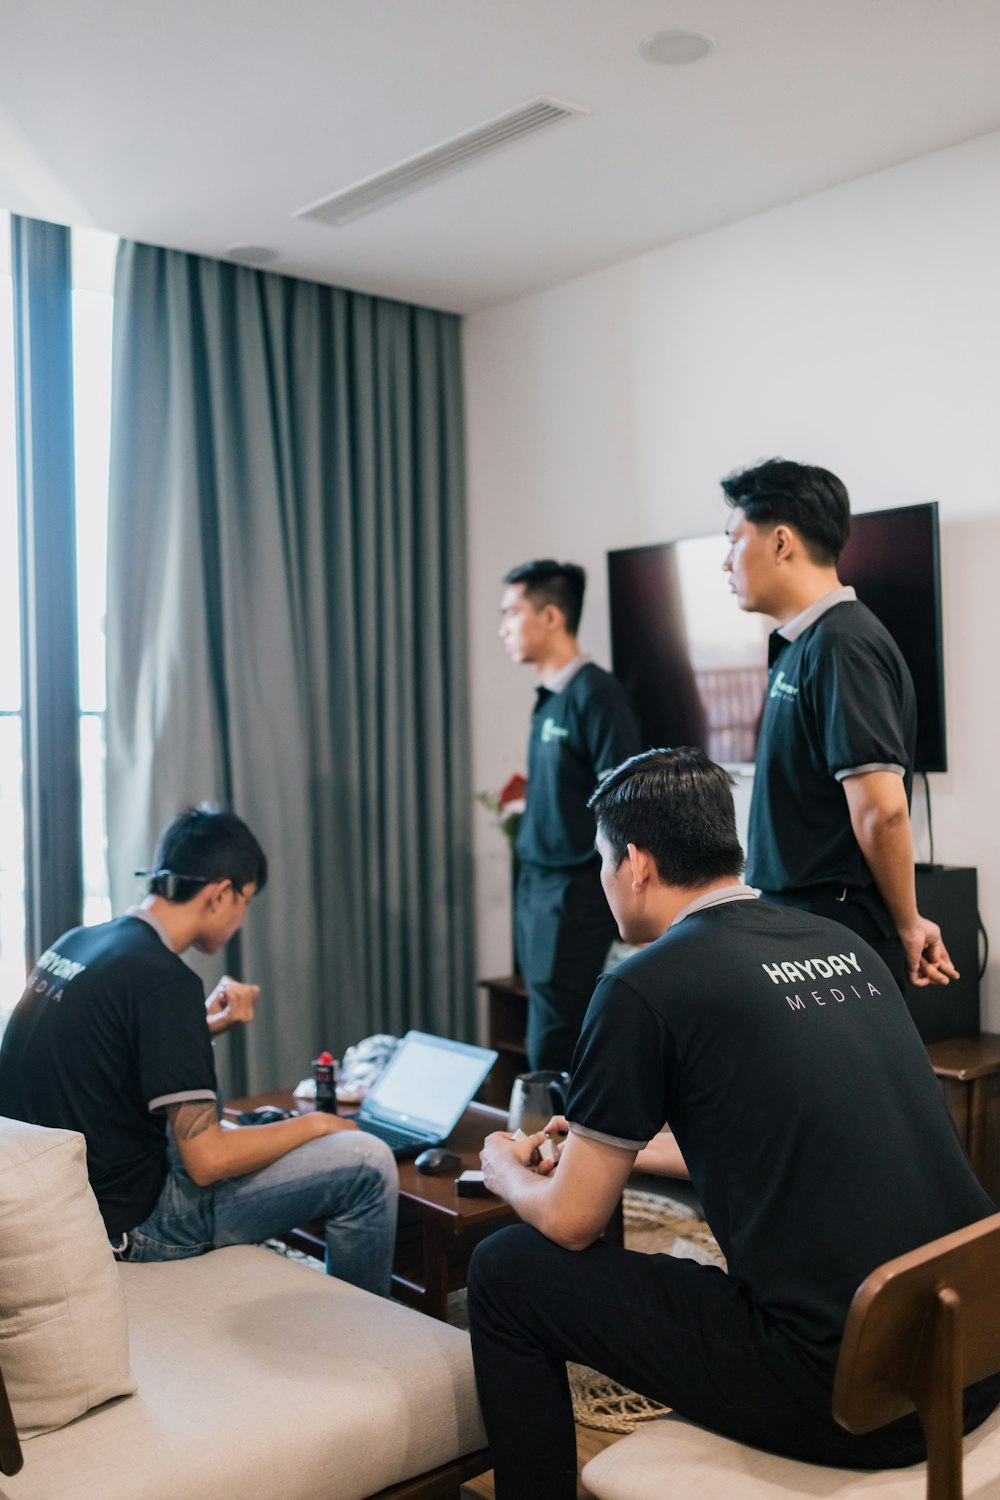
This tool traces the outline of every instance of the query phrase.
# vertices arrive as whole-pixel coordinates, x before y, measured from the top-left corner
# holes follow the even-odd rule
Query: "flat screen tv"
[[[648,745],[699,745],[718,762],[731,766],[752,764],[767,678],[767,640],[775,621],[739,610],[722,569],[727,543],[721,533],[608,553],[610,619],[613,669],[629,693]],[[937,502],[853,515],[850,538],[840,560],[839,573],[890,631],[909,667],[916,690],[918,718],[915,770],[947,770],[943,674],[942,623]]]

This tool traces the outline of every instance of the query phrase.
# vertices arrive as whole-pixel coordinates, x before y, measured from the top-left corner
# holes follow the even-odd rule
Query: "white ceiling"
[[[1000,128],[1000,3],[996,0],[280,0],[0,0],[0,207],[219,257],[234,243],[269,246],[280,253],[273,269],[456,311],[473,311],[561,282],[648,249]],[[293,211],[542,95],[589,110],[338,229],[292,218]],[[689,68],[644,62],[637,47],[651,33],[673,27],[708,32],[717,50]]]

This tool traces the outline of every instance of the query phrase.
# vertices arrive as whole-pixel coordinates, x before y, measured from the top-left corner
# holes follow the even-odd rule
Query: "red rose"
[[[513,802],[523,801],[526,795],[527,783],[527,778],[517,772],[508,779],[499,794],[499,802],[501,810]]]

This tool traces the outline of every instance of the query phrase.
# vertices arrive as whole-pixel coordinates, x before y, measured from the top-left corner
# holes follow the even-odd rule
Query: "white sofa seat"
[[[598,1454],[583,1468],[583,1481],[596,1500],[728,1500],[798,1500],[802,1497],[837,1500],[926,1500],[926,1466],[922,1463],[905,1469],[859,1472],[813,1465],[764,1453],[696,1426],[675,1414],[652,1422]],[[1000,1493],[1000,1407],[977,1430],[964,1439],[964,1500],[996,1500]]]
[[[130,1358],[138,1389],[26,1444],[24,1469],[13,1478],[0,1477],[0,1500],[356,1500],[485,1446],[467,1334],[256,1247],[236,1247],[180,1262],[120,1266],[128,1314]]]

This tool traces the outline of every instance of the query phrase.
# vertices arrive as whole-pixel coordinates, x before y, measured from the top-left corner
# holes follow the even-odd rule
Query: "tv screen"
[[[734,600],[722,567],[728,545],[721,534],[611,552],[608,559],[613,670],[628,690],[648,745],[700,745],[720,764],[752,764],[767,679],[767,638],[776,623],[767,617],[742,612]],[[839,574],[890,631],[910,669],[916,691],[918,718],[915,770],[947,770],[944,700],[938,521],[937,502],[853,515],[851,534],[840,561]]]

